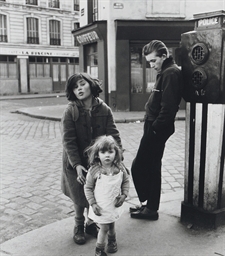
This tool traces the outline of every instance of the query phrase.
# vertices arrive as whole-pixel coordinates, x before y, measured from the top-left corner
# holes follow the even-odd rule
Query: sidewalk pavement
[[[53,121],[60,121],[64,110],[65,110],[66,106],[67,105],[56,105],[54,106],[44,106],[28,108],[22,108],[17,110],[16,113],[27,115],[35,118],[52,120]],[[120,111],[116,112],[113,112],[114,118],[115,118],[115,122],[120,123],[134,122],[139,121],[143,121],[144,116],[145,112],[143,111]],[[0,101],[3,100],[27,99],[37,98],[61,97],[66,95],[63,93],[59,93],[57,94],[34,94],[24,95],[4,96],[0,96]],[[184,120],[185,118],[185,110],[179,110],[176,116],[176,120]]]
[[[179,192],[171,193],[162,195],[158,221],[139,220],[130,218],[128,208],[132,205],[137,203],[137,199],[131,198],[124,204],[124,212],[122,216],[116,223],[116,228],[118,247],[118,252],[114,255],[123,256],[138,256],[142,255],[149,256],[214,256],[225,256],[225,228],[219,228],[216,230],[194,230],[180,223],[179,219],[181,202],[183,199],[183,191]],[[87,243],[84,245],[78,245],[74,243],[72,238],[74,221],[73,216],[69,218],[50,224],[5,242],[1,245],[0,255],[3,256],[61,256],[90,256],[94,254],[96,239],[87,235]]]
[[[183,190],[171,193],[162,194],[158,221],[139,220],[130,218],[128,210],[130,206],[138,203],[137,196],[133,186],[124,205],[124,212],[121,218],[116,224],[116,228],[118,245],[118,252],[114,255],[123,256],[138,256],[142,255],[151,256],[183,256],[188,255],[203,256],[225,256],[225,227],[221,227],[215,230],[205,230],[192,228],[192,223],[180,223],[180,215],[181,203],[184,197]],[[94,254],[96,239],[87,236],[87,243],[81,246],[74,243],[72,238],[74,221],[73,217],[69,217],[14,238],[5,242],[0,245],[0,256],[22,256],[26,255],[33,256],[79,256],[90,256]],[[33,117],[49,119],[59,121],[65,108],[65,105],[59,105],[50,107],[36,107],[19,109],[17,113],[25,114]],[[145,112],[114,112],[115,122],[123,122],[142,121]],[[185,111],[178,111],[177,120],[184,120]]]

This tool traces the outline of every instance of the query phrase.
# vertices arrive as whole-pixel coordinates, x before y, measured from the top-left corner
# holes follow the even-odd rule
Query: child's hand
[[[101,209],[96,203],[91,205],[93,206],[92,207],[94,212],[97,216],[101,216],[101,211],[100,213]]]
[[[82,165],[78,165],[76,166],[77,176],[77,181],[82,185],[84,185],[86,182],[86,178],[83,174],[83,172],[87,172],[86,167],[85,169]]]
[[[122,206],[125,200],[126,196],[124,195],[120,195],[116,197],[116,200],[115,207],[119,207]]]

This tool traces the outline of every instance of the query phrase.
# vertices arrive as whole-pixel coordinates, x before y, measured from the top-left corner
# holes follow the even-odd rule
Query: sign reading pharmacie
[[[0,48],[0,54],[3,55],[13,55],[32,56],[36,56],[61,57],[79,57],[79,52],[77,49],[67,50],[58,50],[60,49],[54,50],[35,49],[30,49],[12,48],[2,48],[4,47]]]

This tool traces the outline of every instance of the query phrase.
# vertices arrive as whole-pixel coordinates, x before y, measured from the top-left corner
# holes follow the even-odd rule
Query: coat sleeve
[[[75,166],[82,163],[80,157],[78,149],[77,140],[77,136],[76,132],[75,123],[73,119],[73,113],[72,115],[73,108],[72,106],[68,106],[64,112],[61,122],[62,126],[62,141],[63,147],[67,155],[70,164],[73,168],[77,167]]]
[[[178,72],[170,72],[172,73],[167,73],[163,79],[162,83],[162,87],[163,93],[162,91],[161,108],[160,112],[153,124],[153,128],[156,132],[160,130],[164,129],[169,125],[174,122],[175,117],[177,112],[179,108],[179,104],[181,99],[180,85],[181,81],[180,76]]]

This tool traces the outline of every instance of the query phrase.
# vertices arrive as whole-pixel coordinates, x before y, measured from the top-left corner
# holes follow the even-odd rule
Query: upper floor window
[[[60,2],[59,0],[49,0],[48,2],[48,6],[52,8],[59,8]]]
[[[30,44],[39,44],[39,37],[38,24],[38,20],[39,19],[35,18],[29,17],[31,18],[27,18],[27,43]]]
[[[79,11],[79,0],[74,0],[74,11]]]
[[[37,5],[37,0],[26,0],[26,4],[31,5]]]
[[[60,21],[54,20],[50,20],[49,23],[49,29],[50,41],[50,45],[61,45],[60,32]]]
[[[0,14],[0,42],[6,42],[8,41],[7,36],[7,26],[6,15],[4,15]]]
[[[98,0],[93,0],[93,21],[97,21],[98,19]]]

